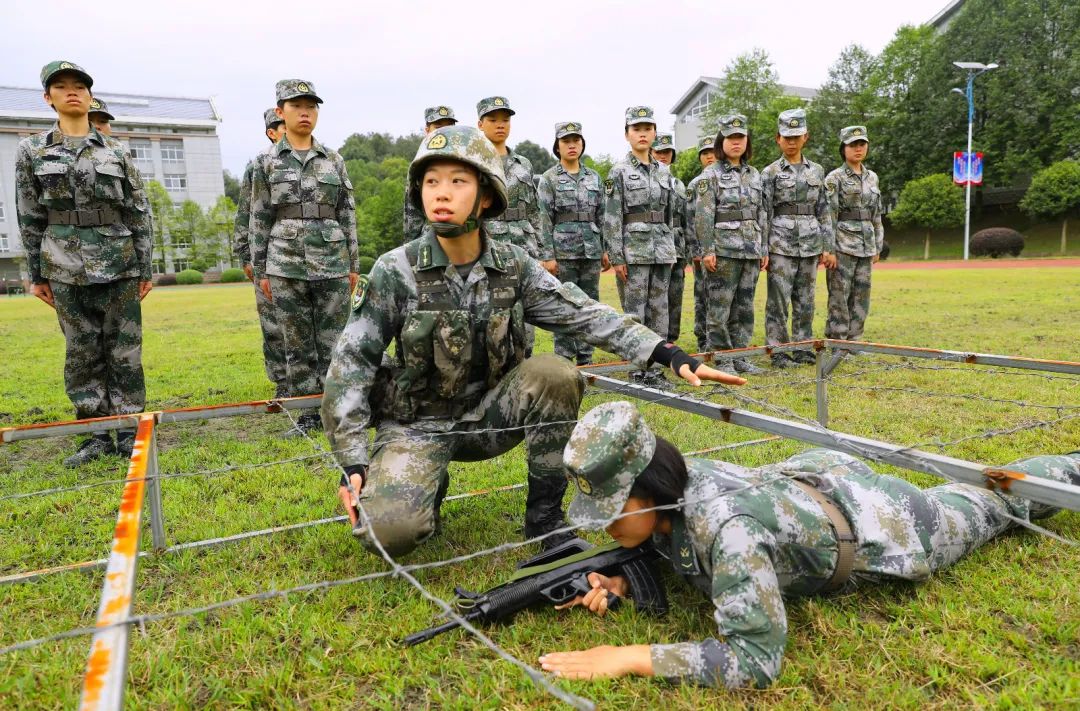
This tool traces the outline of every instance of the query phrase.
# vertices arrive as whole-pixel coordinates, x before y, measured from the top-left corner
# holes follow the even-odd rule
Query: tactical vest
[[[487,271],[487,282],[490,317],[463,308],[453,300],[443,268],[431,268],[429,253],[421,254],[417,242],[406,245],[406,254],[416,283],[417,306],[407,314],[396,340],[397,368],[393,414],[398,421],[409,422],[419,419],[456,419],[478,404],[484,395],[525,358],[525,331],[520,266],[508,245],[489,240],[493,260],[505,272]]]

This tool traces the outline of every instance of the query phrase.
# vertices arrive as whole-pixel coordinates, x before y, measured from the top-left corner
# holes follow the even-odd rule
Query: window
[[[9,238],[7,234],[0,233],[0,252],[6,252],[10,250]]]
[[[6,215],[4,205],[1,201],[0,204],[0,220],[2,220],[6,219]]]
[[[146,139],[132,139],[129,143],[129,147],[132,158],[136,161],[148,163],[152,163],[151,146],[151,141]]]
[[[713,98],[713,92],[707,89],[691,106],[687,111],[683,118],[684,122],[698,119],[704,114]]]
[[[181,174],[165,174],[163,177],[163,185],[168,190],[183,190],[187,188],[187,180],[185,175]]]
[[[189,260],[185,259],[173,259],[173,267],[175,272],[180,272],[185,270],[189,268],[190,264]]]
[[[160,143],[161,147],[162,161],[167,162],[182,163],[185,158],[184,153],[183,140],[162,139]]]
[[[140,176],[144,184],[144,185],[148,182],[156,179],[152,172],[148,172],[140,171]]]
[[[152,274],[159,275],[165,273],[165,266],[163,261],[159,259],[154,259],[152,262]]]

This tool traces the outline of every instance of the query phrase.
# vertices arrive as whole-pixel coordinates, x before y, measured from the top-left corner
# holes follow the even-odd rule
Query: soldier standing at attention
[[[862,165],[869,149],[866,126],[849,126],[841,130],[839,151],[844,164],[830,173],[825,180],[832,218],[836,227],[836,266],[827,272],[829,307],[825,333],[827,338],[842,340],[861,340],[870,302],[872,264],[877,263],[884,241],[884,233],[881,216],[881,194],[876,173]]]
[[[255,281],[251,255],[249,227],[252,186],[252,177],[257,158],[248,162],[243,174],[235,221],[234,236],[234,252],[241,263],[245,274],[255,285],[255,298],[263,339],[264,366],[267,376],[275,385],[275,398],[288,397],[284,340],[274,305]],[[275,108],[264,111],[265,134],[273,147],[285,134],[285,122],[277,114]]]
[[[672,229],[677,258],[672,266],[668,292],[669,309],[667,334],[669,342],[677,342],[681,331],[681,320],[686,268],[691,259],[685,235],[686,231],[685,219],[687,202],[686,186],[680,179],[672,175],[672,181],[674,186],[673,201],[673,225]],[[676,158],[673,133],[658,133],[652,145],[652,156],[654,160],[670,168]]]
[[[90,124],[102,134],[111,137],[112,135],[111,122],[116,118],[111,114],[105,101],[98,98],[91,98],[90,109],[88,116]]]
[[[713,351],[748,347],[753,331],[754,321],[754,301],[759,274],[769,263],[766,241],[768,221],[762,194],[762,176],[749,163],[752,154],[747,117],[739,114],[721,116],[719,130],[714,146],[718,160],[703,172],[694,189],[695,211],[695,235],[701,245],[708,297],[707,316],[708,349]],[[759,374],[763,371],[744,357],[717,364],[721,369],[732,368],[741,373]]]
[[[698,353],[707,350],[706,310],[707,306],[707,294],[705,272],[701,265],[702,257],[701,244],[696,235],[694,223],[695,219],[694,205],[695,201],[695,191],[702,174],[698,173],[686,186],[687,200],[684,220],[687,249],[692,257],[694,280],[694,331]],[[709,135],[699,140],[698,159],[703,170],[715,163],[714,138]]]
[[[411,186],[406,184],[406,190],[403,209],[403,243],[410,241],[419,237],[426,222],[422,210],[416,207],[410,192]],[[457,121],[452,108],[445,106],[436,106],[425,109],[424,116],[425,120],[424,135],[430,134],[434,130],[441,127],[455,125]]]
[[[55,309],[66,342],[65,389],[79,419],[141,413],[145,407],[145,388],[141,357],[141,300],[152,290],[150,212],[141,179],[128,151],[119,142],[101,133],[88,122],[93,80],[85,70],[69,61],[51,61],[40,73],[45,100],[57,114],[57,122],[51,129],[20,140],[16,161],[17,212],[32,286],[29,292]],[[113,452],[130,458],[135,431],[120,430],[115,448],[110,432],[98,433],[84,440],[76,453],[64,460],[65,466],[74,467]]]
[[[788,634],[785,603],[792,598],[819,595],[892,580],[922,581],[1022,522],[1052,516],[1058,509],[1007,494],[966,484],[947,484],[923,490],[899,478],[879,474],[851,455],[819,448],[801,453],[782,462],[752,470],[717,460],[684,458],[671,443],[655,435],[630,403],[613,401],[589,411],[576,426],[564,451],[567,474],[580,488],[567,512],[572,523],[592,529],[603,528],[625,548],[651,541],[679,575],[711,599],[717,631],[715,638],[666,644],[597,647],[586,651],[548,654],[539,658],[544,670],[569,679],[591,679],[634,674],[705,686],[767,687],[779,677]],[[1031,457],[1006,465],[1010,470],[1063,483],[1080,485],[1080,451],[1068,455]],[[564,606],[581,605],[602,616],[607,611],[607,593],[634,595],[623,577],[588,574],[593,590]],[[670,504],[669,510],[649,510]]]
[[[656,333],[668,334],[668,291],[672,266],[677,258],[673,233],[675,190],[674,181],[667,167],[653,160],[649,154],[657,133],[653,109],[647,106],[632,106],[625,111],[624,134],[632,150],[612,166],[605,184],[604,226],[605,248],[618,280],[624,283],[623,310]],[[666,382],[661,372],[645,370],[631,372],[631,379],[656,387],[663,387]]]
[[[824,182],[824,172],[821,166],[803,157],[802,150],[809,138],[804,109],[792,109],[779,113],[776,141],[784,155],[762,171],[763,197],[768,214],[768,292],[766,312],[766,338],[769,345],[811,339],[818,264],[830,267],[835,264],[833,231]],[[808,346],[791,354],[780,353],[771,357],[774,368],[786,368],[793,362],[811,365],[816,360]],[[787,325],[789,303],[791,308],[792,333],[789,340]]]
[[[573,283],[558,281],[521,247],[487,237],[485,216],[503,211],[507,198],[502,157],[482,133],[471,127],[440,128],[425,138],[410,168],[409,180],[430,224],[420,238],[382,255],[356,288],[350,320],[335,350],[321,411],[330,443],[344,472],[338,493],[364,546],[376,552],[375,539],[393,556],[408,553],[439,529],[439,506],[447,490],[449,461],[485,461],[526,441],[528,466],[525,536],[534,537],[563,526],[562,501],[567,484],[561,454],[577,416],[585,383],[573,365],[551,353],[524,359],[526,321],[600,346],[643,366],[655,360],[695,385],[703,379],[739,384],[746,382],[701,365],[657,334],[591,298]],[[367,520],[360,522],[356,494],[362,494]],[[377,432],[369,453],[367,427],[374,425]]]
[[[601,180],[597,172],[580,164],[585,148],[582,126],[577,122],[561,122],[555,126],[555,140],[552,150],[559,162],[542,175],[538,188],[541,227],[540,239],[545,251],[554,254],[553,264],[542,264],[552,274],[564,282],[574,283],[593,300],[599,300],[599,279],[601,270],[602,238],[600,227],[603,216]],[[592,364],[593,346],[567,335],[557,334],[554,340],[554,352],[580,365]]]
[[[348,318],[349,295],[357,283],[359,267],[353,189],[340,154],[323,146],[313,138],[321,101],[310,81],[290,79],[276,82],[277,115],[285,121],[286,132],[267,154],[257,156],[253,170],[250,226],[254,269],[261,289],[276,308],[285,346],[288,396],[294,397],[321,393],[333,348]],[[299,418],[299,432],[311,431],[320,425],[318,413],[306,413]]]

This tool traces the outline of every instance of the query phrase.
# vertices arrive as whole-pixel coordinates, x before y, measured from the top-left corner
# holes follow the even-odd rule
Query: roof
[[[926,23],[941,31],[944,27],[961,8],[966,0],[950,0],[947,5]]]
[[[95,91],[94,95],[107,102],[118,123],[170,124],[212,126],[221,121],[211,98],[168,97]],[[44,103],[41,89],[33,88],[0,86],[0,116],[20,116],[30,118],[55,118],[55,113]]]
[[[705,87],[717,88],[722,77],[710,76],[700,76],[680,98],[670,110],[671,114],[680,114],[685,110],[688,103]],[[810,100],[817,96],[817,90],[812,88],[781,84],[781,91],[786,95]]]

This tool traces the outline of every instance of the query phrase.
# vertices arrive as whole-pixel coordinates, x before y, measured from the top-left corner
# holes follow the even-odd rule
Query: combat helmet
[[[421,181],[427,164],[436,160],[450,160],[459,161],[475,168],[480,173],[480,186],[491,188],[493,201],[480,217],[489,218],[502,214],[508,203],[508,196],[501,158],[497,153],[494,146],[478,128],[461,125],[441,127],[425,136],[409,168],[408,179],[412,189],[410,193],[413,204],[423,212]],[[477,218],[471,215],[463,226],[438,223],[432,224],[437,234],[444,237],[456,237],[476,229]],[[477,206],[483,194],[477,193]]]

